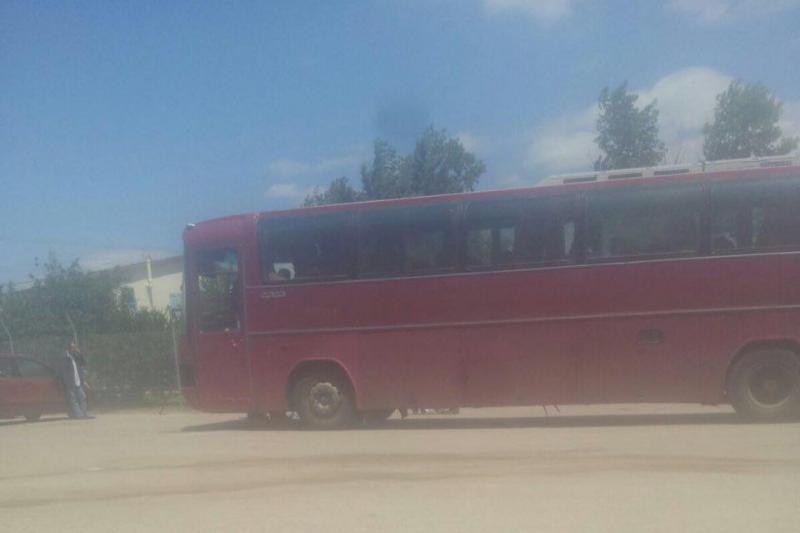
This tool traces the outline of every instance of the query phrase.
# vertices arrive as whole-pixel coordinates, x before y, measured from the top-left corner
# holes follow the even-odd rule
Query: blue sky
[[[343,174],[358,182],[358,166],[369,157],[372,139],[383,136],[405,152],[426,124],[447,128],[488,163],[481,189],[526,185],[550,174],[588,168],[597,152],[592,145],[596,98],[601,88],[627,80],[644,104],[657,97],[661,111],[661,130],[672,159],[685,161],[699,158],[701,124],[710,117],[715,95],[733,78],[764,82],[785,104],[784,129],[800,134],[800,0],[682,0],[643,2],[576,0],[430,0],[219,2],[5,2],[0,5],[0,282],[23,280],[51,250],[65,262],[78,258],[91,269],[141,260],[147,252],[159,256],[181,253],[180,234],[185,223],[223,215],[298,205],[308,190]]]

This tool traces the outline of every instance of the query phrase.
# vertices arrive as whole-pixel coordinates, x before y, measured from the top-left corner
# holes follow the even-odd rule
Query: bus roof
[[[715,173],[731,171],[776,168],[796,166],[800,165],[800,155],[757,157],[745,159],[722,160],[709,162],[705,161],[689,164],[680,164],[602,171],[595,171],[551,176],[540,181],[536,186],[566,185],[567,184],[586,183],[636,178],[645,178],[691,174]]]
[[[506,196],[510,193],[533,192],[546,188],[556,190],[566,187],[600,185],[604,182],[638,181],[651,178],[684,178],[700,174],[740,174],[740,171],[759,170],[767,172],[795,167],[800,168],[800,155],[791,155],[705,162],[681,165],[669,165],[615,170],[611,171],[597,171],[550,176],[531,186],[520,188],[457,193],[366,201],[284,209],[229,216],[203,221],[199,225],[214,224],[236,223],[244,219],[279,216],[294,214],[335,212],[360,208],[372,208],[408,205],[423,205],[479,197],[497,197]],[[196,226],[191,223],[188,228]]]

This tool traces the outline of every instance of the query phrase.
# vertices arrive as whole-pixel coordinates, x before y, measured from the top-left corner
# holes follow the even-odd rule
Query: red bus
[[[740,414],[761,420],[795,416],[800,409],[800,160],[788,158],[761,159],[562,176],[529,188],[334,205],[229,217],[191,225],[185,231],[187,337],[181,360],[183,392],[194,407],[213,412],[281,413],[292,410],[312,427],[339,427],[358,419],[379,420],[397,409],[628,402],[731,403]]]

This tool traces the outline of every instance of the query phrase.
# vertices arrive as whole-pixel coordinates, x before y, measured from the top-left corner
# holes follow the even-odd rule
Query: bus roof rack
[[[686,174],[767,168],[782,167],[800,165],[800,155],[786,155],[782,156],[756,157],[750,158],[713,161],[704,161],[688,164],[679,164],[605,171],[597,171],[569,174],[556,175],[545,178],[536,184],[536,186],[544,186],[617,180],[622,180],[630,178],[642,178]]]

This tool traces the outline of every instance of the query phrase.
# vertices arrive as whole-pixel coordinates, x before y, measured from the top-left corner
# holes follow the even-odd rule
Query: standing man
[[[78,348],[76,342],[71,342],[69,345],[65,355],[64,366],[62,377],[64,384],[66,397],[69,410],[69,416],[73,418],[83,419],[94,418],[87,413],[87,398],[84,390],[85,378],[84,367],[85,369],[85,361]]]

